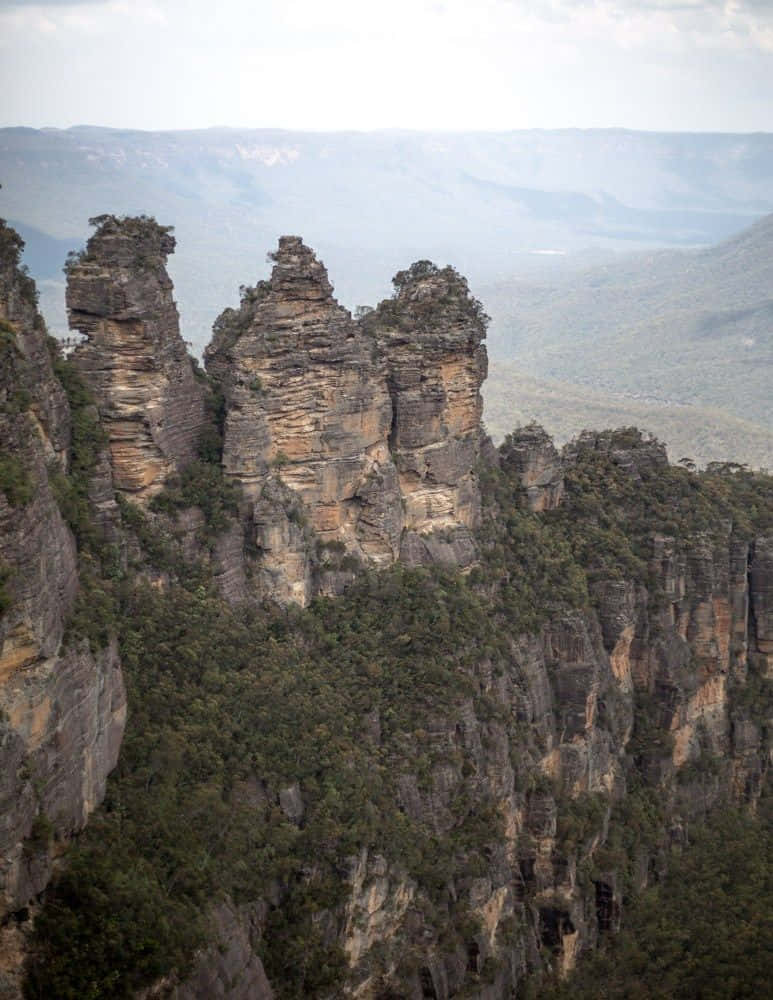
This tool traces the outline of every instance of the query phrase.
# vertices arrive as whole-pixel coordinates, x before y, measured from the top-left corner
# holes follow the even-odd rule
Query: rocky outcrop
[[[310,551],[299,536],[302,529],[291,498],[297,497],[309,526],[321,544],[342,544],[347,552],[378,566],[392,562],[398,553],[401,522],[396,472],[388,448],[391,408],[382,362],[375,355],[373,343],[335,299],[324,267],[298,237],[281,237],[271,279],[245,292],[239,311],[227,310],[216,323],[214,340],[205,355],[207,368],[221,383],[226,398],[223,461],[225,473],[240,483],[247,499],[253,504],[252,531],[264,574],[273,579],[270,594],[304,603],[310,593]]]
[[[410,564],[441,562],[467,567],[477,558],[472,536],[481,512],[475,470],[482,444],[480,385],[486,373],[485,316],[458,273],[422,262],[396,277],[396,295],[358,323],[336,301],[324,267],[298,237],[281,237],[270,280],[244,290],[239,310],[227,309],[215,323],[213,341],[205,353],[207,369],[224,398],[222,469],[242,489],[241,521],[213,551],[221,591],[235,601],[258,597],[305,604],[314,593],[340,593],[358,565],[385,567],[399,558]],[[72,357],[94,395],[109,441],[109,467],[101,462],[91,486],[91,501],[104,533],[115,534],[116,518],[110,495],[116,490],[146,506],[167,480],[193,460],[204,421],[204,391],[186,354],[165,263],[175,244],[170,232],[149,219],[93,219],[97,227],[84,252],[69,259],[67,295],[70,325],[86,336]]]
[[[519,429],[508,435],[500,450],[501,462],[506,463],[516,471],[527,496],[528,502],[532,511],[539,512],[556,508],[560,504],[564,491],[563,469],[561,458],[550,437],[542,427],[535,423]]]
[[[273,1000],[275,994],[268,981],[258,952],[265,920],[265,906],[261,904],[237,906],[228,898],[214,906],[209,919],[212,944],[195,956],[192,969],[182,982],[177,979],[164,979],[138,994],[137,1000],[223,1000]]]
[[[216,322],[213,341],[205,354],[207,369],[223,388],[226,404],[223,461],[225,473],[240,483],[250,505],[250,533],[265,594],[304,603],[314,591],[337,592],[341,575],[326,568],[326,555],[339,549],[349,558],[380,568],[400,559],[411,564],[438,561],[467,566],[476,558],[471,533],[479,520],[480,502],[474,470],[481,447],[481,384],[486,372],[485,318],[459,274],[423,263],[397,276],[395,297],[357,323],[336,301],[324,267],[298,237],[281,237],[270,281],[244,291],[240,310],[226,310]],[[305,540],[291,498],[296,497],[311,534]]]
[[[622,429],[603,431],[584,431],[575,439],[564,446],[562,457],[566,464],[571,464],[581,452],[593,452],[609,457],[613,464],[629,475],[635,481],[649,478],[669,465],[665,445],[652,436],[644,436],[635,428]]]
[[[349,963],[335,994],[360,998],[473,996],[485,1000],[516,995],[534,971],[569,972],[580,953],[618,925],[624,889],[645,885],[667,840],[723,799],[755,801],[770,763],[768,702],[756,699],[759,683],[773,674],[773,542],[768,535],[751,540],[717,514],[676,538],[682,493],[670,494],[665,448],[633,431],[585,433],[559,456],[543,429],[531,425],[509,436],[496,459],[512,505],[506,517],[534,541],[537,570],[522,601],[549,593],[562,547],[585,544],[587,536],[564,534],[563,510],[579,488],[573,465],[592,456],[581,472],[605,466],[614,498],[586,494],[588,538],[629,540],[609,514],[612,503],[643,518],[634,498],[654,480],[655,517],[631,542],[630,561],[590,564],[575,607],[540,608],[529,633],[516,631],[518,574],[525,573],[522,548],[503,574],[471,574],[471,596],[490,603],[492,642],[486,614],[470,655],[456,663],[465,683],[445,702],[427,697],[408,724],[400,714],[406,689],[363,701],[345,734],[347,748],[361,737],[373,751],[374,775],[395,801],[396,844],[346,841],[346,856],[329,857],[339,833],[333,825],[323,858],[305,857],[286,883],[281,873],[266,892],[271,902],[212,899],[210,944],[194,957],[191,969],[158,982],[143,996],[243,1000],[273,996],[260,957],[268,917],[331,865],[336,888],[309,917],[321,941]],[[480,427],[485,317],[458,274],[421,261],[395,278],[395,296],[356,322],[335,300],[324,267],[298,238],[281,239],[271,280],[245,291],[240,308],[221,315],[206,362],[225,399],[223,468],[241,487],[240,512],[208,546],[206,567],[232,604],[266,595],[286,605],[341,591],[360,566],[445,562],[465,569],[500,538],[473,534],[482,516],[476,466],[488,449]],[[0,432],[9,449],[0,468],[0,765],[0,874],[5,882],[0,914],[21,910],[49,879],[52,833],[66,840],[100,799],[120,741],[126,705],[116,651],[63,640],[78,586],[74,541],[57,508],[50,477],[67,454],[67,407],[39,339],[6,291],[0,377]],[[144,503],[193,456],[202,395],[177,347],[176,316],[163,266],[170,237],[153,223],[106,219],[69,275],[71,316],[90,338],[77,352],[79,366],[95,388],[111,444],[111,457],[98,463],[88,497],[108,527],[113,485]],[[270,795],[261,775],[234,777],[235,796],[271,812],[271,823],[313,850],[320,790],[313,768],[283,775]],[[605,850],[614,810],[644,787],[650,840],[621,859],[621,846]],[[183,565],[199,560],[206,523],[202,507],[171,508]],[[403,821],[431,843],[431,854],[414,854],[400,839]],[[361,668],[373,679],[385,669],[376,647]],[[448,616],[468,613],[448,587]],[[492,493],[492,520],[505,502],[498,484]],[[146,573],[138,535],[133,569]],[[433,632],[426,643],[428,667],[435,653]]]
[[[21,272],[7,284],[18,261],[18,242],[3,263],[4,284],[0,291],[0,312],[5,318],[0,335],[0,655],[0,917],[22,908],[44,888],[50,875],[55,840],[60,845],[81,828],[104,794],[106,778],[116,763],[126,712],[122,675],[115,645],[94,652],[87,642],[65,642],[65,630],[78,590],[75,541],[59,510],[49,473],[65,463],[70,431],[68,404],[51,368],[45,340],[45,328],[34,307],[34,290]]]
[[[470,534],[480,519],[480,498],[475,471],[481,448],[482,383],[487,375],[487,357],[483,342],[487,320],[480,304],[470,295],[467,283],[452,267],[441,269],[424,260],[395,275],[395,294],[362,320],[364,327],[372,332],[385,359],[393,413],[389,442],[397,470],[404,511],[400,558],[410,564],[443,560],[461,566],[469,565],[476,557]]]
[[[160,490],[166,477],[192,461],[204,420],[203,387],[196,378],[179,329],[179,320],[165,261],[176,245],[171,232],[151,219],[104,216],[92,220],[97,227],[84,252],[67,261],[67,303],[70,326],[87,338],[74,351],[73,358],[95,396],[109,441],[114,488],[143,504]]]

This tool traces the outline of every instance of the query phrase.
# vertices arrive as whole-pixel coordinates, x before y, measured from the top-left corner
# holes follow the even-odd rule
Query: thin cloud
[[[70,124],[74,122],[155,128],[220,124],[322,128],[426,127],[489,128],[626,125],[633,128],[741,131],[773,128],[773,3],[760,0],[480,0],[471,8],[468,0],[392,0],[389,6],[349,0],[220,0],[73,0],[46,4],[0,0],[0,85],[5,93],[6,124]]]
[[[23,7],[79,6],[84,5],[100,5],[109,3],[111,0],[0,0],[0,8]]]

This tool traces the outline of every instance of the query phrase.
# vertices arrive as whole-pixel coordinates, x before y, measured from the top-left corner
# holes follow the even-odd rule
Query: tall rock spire
[[[276,562],[285,558],[275,545],[294,547],[287,530],[280,531],[266,512],[266,486],[277,479],[300,500],[310,527],[323,545],[343,546],[347,553],[381,566],[393,562],[399,551],[401,517],[397,478],[387,442],[393,416],[383,363],[377,355],[375,342],[336,301],[325,268],[299,237],[281,237],[270,281],[244,291],[240,310],[226,310],[216,322],[213,342],[205,354],[207,369],[221,381],[226,401],[223,462],[225,473],[240,482],[246,495],[258,508],[256,545]],[[297,577],[297,560],[286,561]]]
[[[87,337],[74,353],[74,359],[93,389],[109,440],[115,488],[143,503],[157,492],[170,472],[178,471],[195,457],[197,440],[204,420],[203,389],[195,377],[179,328],[179,318],[165,261],[176,245],[169,228],[161,226],[151,219],[103,216],[91,221],[97,226],[84,252],[67,261],[67,303],[70,326]]]
[[[476,558],[471,532],[479,523],[480,497],[475,471],[481,446],[482,400],[480,390],[487,373],[487,356],[484,344],[487,319],[479,302],[470,295],[466,280],[450,267],[440,269],[428,261],[419,261],[393,279],[395,294],[362,321],[374,334],[385,361],[394,414],[389,443],[397,469],[404,510],[401,558],[410,564],[437,561],[466,565]]]

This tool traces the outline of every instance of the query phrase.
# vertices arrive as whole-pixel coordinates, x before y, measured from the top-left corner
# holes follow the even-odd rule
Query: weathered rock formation
[[[247,499],[254,504],[252,528],[263,574],[272,578],[271,595],[304,603],[310,594],[311,551],[291,502],[294,495],[301,501],[303,516],[323,546],[332,543],[379,566],[395,560],[400,538],[400,515],[397,479],[387,442],[392,412],[382,365],[375,356],[374,345],[335,299],[324,267],[298,237],[282,237],[275,255],[271,280],[245,292],[239,311],[227,310],[216,323],[214,340],[205,355],[208,370],[220,380],[226,399],[223,470],[240,483]]]
[[[75,542],[55,499],[49,472],[66,466],[70,427],[69,406],[50,364],[43,321],[36,311],[34,285],[18,268],[19,242],[4,225],[0,229],[0,573],[0,918],[21,909],[45,887],[50,875],[54,837],[60,844],[81,828],[104,794],[106,778],[116,763],[126,712],[122,675],[115,645],[96,652],[85,642],[67,644],[64,631],[78,591]]]
[[[526,492],[530,508],[536,512],[553,509],[559,505],[564,491],[563,471],[561,458],[550,437],[542,427],[536,424],[532,424],[515,431],[508,435],[501,449],[503,460],[509,463],[517,471],[523,487]]]
[[[237,1000],[273,1000],[275,994],[268,981],[258,952],[265,920],[265,904],[235,906],[229,898],[214,907],[210,915],[211,945],[195,956],[192,969],[183,981],[165,978],[149,989],[141,991],[136,1000]]]
[[[452,840],[453,860],[434,881],[404,845],[349,843],[331,870],[347,890],[307,916],[322,944],[338,948],[348,963],[337,994],[369,1000],[392,996],[504,1000],[536,970],[569,971],[578,955],[619,924],[623,887],[642,886],[661,863],[666,841],[721,800],[755,801],[770,765],[770,700],[756,698],[762,680],[773,676],[773,540],[766,530],[753,539],[716,512],[682,536],[669,526],[698,482],[672,494],[664,446],[633,431],[582,435],[559,455],[541,428],[527,427],[509,436],[496,458],[498,485],[487,514],[495,522],[505,495],[514,499],[500,527],[473,540],[482,516],[476,467],[481,456],[494,465],[480,428],[485,316],[457,273],[422,261],[395,278],[395,295],[356,322],[335,300],[324,267],[297,237],[281,238],[271,279],[245,291],[239,310],[226,310],[217,323],[206,366],[224,396],[223,469],[242,488],[240,512],[210,544],[208,570],[233,604],[257,595],[303,604],[314,594],[340,591],[359,565],[446,562],[465,569],[492,545],[491,580],[472,575],[468,597],[490,602],[492,642],[487,643],[487,609],[468,658],[449,660],[465,683],[438,708],[433,696],[403,720],[404,689],[362,700],[362,732],[375,768],[387,770],[398,816],[437,845]],[[121,738],[126,704],[116,650],[65,642],[65,627],[78,590],[75,543],[54,499],[55,470],[68,464],[69,410],[45,348],[44,332],[11,241],[0,261],[0,783],[0,918],[23,908],[50,877],[52,832],[63,840],[80,827],[101,796]],[[155,222],[107,218],[70,270],[68,298],[73,324],[88,335],[75,359],[94,390],[111,444],[88,493],[99,524],[113,526],[112,487],[145,503],[194,456],[204,397],[184,352],[164,262],[174,242]],[[655,481],[653,505],[668,497],[631,549],[630,572],[613,559],[588,566],[576,607],[550,603],[554,552],[547,544],[545,577],[522,591],[524,604],[539,592],[550,606],[527,633],[509,593],[526,560],[495,554],[507,520],[538,548],[554,526],[557,548],[586,542],[559,521],[583,479],[598,465],[617,486],[614,501],[624,514],[642,515],[634,500]],[[323,851],[282,883],[281,867],[264,900],[212,900],[210,944],[195,956],[187,979],[175,973],[155,984],[144,997],[268,999],[273,996],[260,957],[269,917],[308,876],[309,887],[332,859]],[[262,775],[235,778],[254,808],[313,841],[325,764],[319,773],[278,773],[270,793]],[[624,860],[606,845],[613,812],[633,789],[632,773],[661,809],[648,842]],[[179,530],[180,565],[200,560],[205,508],[192,506],[157,515]],[[603,480],[586,494],[588,538],[608,515]],[[376,649],[363,665],[365,686],[383,670]],[[357,715],[347,720],[346,748],[356,746]],[[452,587],[436,603],[448,602],[447,623],[457,614]],[[139,536],[132,570],[146,571]],[[426,640],[430,670],[435,632]]]
[[[394,410],[389,442],[397,469],[404,510],[400,558],[410,564],[443,560],[464,567],[476,557],[470,531],[479,524],[480,500],[475,471],[481,448],[482,385],[487,373],[487,357],[484,345],[486,318],[479,302],[470,295],[466,281],[452,268],[439,269],[427,261],[420,261],[394,277],[395,294],[364,319],[364,326],[373,332],[386,363],[389,390]]]
[[[167,256],[174,251],[175,241],[168,228],[160,226],[152,219],[105,216],[94,219],[97,228],[84,251],[67,262],[67,304],[71,328],[84,334],[87,340],[75,349],[74,358],[96,398],[109,441],[114,488],[143,503],[160,490],[166,477],[193,460],[204,419],[203,387],[196,377],[179,330],[179,319],[166,266]]]
[[[225,473],[239,482],[252,505],[250,530],[259,556],[257,574],[273,597],[305,603],[313,589],[315,555],[290,504],[292,495],[300,499],[301,511],[322,551],[337,551],[379,568],[400,558],[409,563],[439,561],[468,566],[476,556],[470,533],[478,521],[480,503],[474,471],[480,449],[481,385],[486,369],[484,316],[455,271],[423,264],[397,276],[397,294],[358,324],[336,301],[324,267],[298,237],[281,237],[270,281],[244,291],[240,310],[226,310],[215,324],[214,338],[205,355],[208,370],[222,386],[226,402],[223,462]],[[281,502],[276,481],[290,491]]]

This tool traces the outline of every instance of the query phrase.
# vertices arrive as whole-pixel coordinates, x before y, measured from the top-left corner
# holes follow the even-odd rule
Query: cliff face
[[[115,645],[94,653],[87,643],[67,644],[64,640],[65,627],[78,591],[75,542],[56,501],[49,476],[66,466],[70,429],[69,407],[61,386],[54,375],[47,349],[45,327],[35,308],[34,285],[18,269],[19,244],[3,226],[0,280],[0,476],[0,805],[0,916],[22,908],[45,887],[50,875],[54,835],[60,844],[81,828],[104,794],[106,776],[116,764],[125,718],[125,699],[120,666]]]
[[[74,359],[96,397],[102,421],[108,433],[114,488],[143,504],[161,489],[165,478],[193,460],[204,419],[203,390],[196,378],[179,330],[179,320],[165,264],[176,243],[168,229],[144,218],[122,219],[106,216],[94,220],[97,226],[83,253],[67,263],[67,303],[70,327],[87,337],[74,353]]]
[[[719,802],[754,804],[770,765],[770,699],[761,694],[760,681],[769,674],[767,625],[771,599],[770,537],[742,538],[730,517],[686,538],[653,531],[642,548],[646,585],[633,574],[600,575],[591,584],[592,611],[557,613],[534,635],[513,636],[508,657],[482,657],[476,671],[477,697],[453,714],[426,718],[425,727],[440,758],[427,781],[407,765],[399,781],[402,810],[415,821],[442,833],[460,822],[454,808],[472,781],[483,801],[495,802],[505,830],[498,850],[489,854],[485,875],[453,882],[451,897],[465,900],[479,928],[463,947],[439,944],[426,929],[415,972],[399,974],[405,996],[451,998],[465,988],[478,998],[507,998],[536,970],[571,971],[581,953],[619,926],[623,895],[647,884],[664,867],[667,844]],[[555,509],[549,497],[564,496],[565,485],[556,470],[583,477],[597,460],[610,463],[635,492],[652,490],[666,504],[669,470],[663,446],[632,434],[586,434],[559,457],[543,434],[529,427],[512,435],[499,451],[503,474],[525,491],[525,504],[538,511]],[[372,975],[371,955],[378,954],[378,968],[399,969],[400,942],[416,938],[415,911],[428,908],[412,875],[388,860],[363,853],[350,871],[350,893],[340,922],[341,939],[353,973],[349,996],[376,998],[387,980]],[[620,830],[644,803],[650,811],[655,795],[657,827],[636,829],[625,872],[620,868]],[[484,987],[476,978],[488,958],[498,970]],[[502,715],[481,713],[481,694],[499,705]],[[467,763],[460,767],[458,749],[463,748]]]
[[[270,504],[271,483],[279,480],[299,498],[312,529],[322,544],[334,543],[378,566],[388,564],[397,556],[400,528],[396,475],[386,442],[392,415],[381,363],[374,357],[374,346],[335,299],[324,267],[298,237],[281,237],[270,281],[246,292],[239,311],[227,310],[217,322],[214,339],[206,354],[208,370],[220,376],[226,400],[223,458],[224,471],[240,483],[246,497],[258,507],[253,520],[257,548],[266,555],[267,570],[277,572],[277,596],[306,602],[309,591],[309,560],[286,517],[286,505]],[[267,506],[278,514],[269,517]]]
[[[476,698],[462,701],[451,715],[429,714],[425,723],[436,758],[428,781],[404,758],[398,783],[401,808],[411,820],[442,838],[459,828],[458,803],[473,801],[478,809],[495,808],[490,822],[497,830],[486,850],[485,871],[474,866],[449,881],[445,906],[467,908],[472,929],[452,947],[439,939],[430,919],[418,917],[433,910],[425,892],[402,866],[364,850],[352,863],[349,875],[349,893],[341,920],[341,941],[351,967],[351,984],[346,996],[376,998],[396,975],[402,995],[416,999],[430,995],[445,1000],[466,991],[478,998],[505,998],[534,971],[546,967],[570,969],[580,949],[595,943],[598,932],[594,904],[580,878],[577,847],[568,843],[559,826],[559,788],[571,800],[613,799],[624,791],[622,749],[630,720],[624,711],[610,713],[606,707],[615,696],[615,682],[594,617],[568,612],[549,623],[537,636],[514,638],[506,656],[482,658],[476,672]],[[406,971],[404,953],[407,941],[422,941]],[[497,969],[484,986],[483,967]],[[495,711],[482,710],[486,701]]]
[[[486,372],[484,318],[458,274],[427,265],[399,276],[398,295],[358,324],[336,301],[324,267],[298,237],[281,237],[271,280],[246,291],[239,311],[227,310],[216,323],[213,341],[205,354],[208,371],[222,384],[226,403],[223,461],[225,473],[239,482],[253,507],[251,529],[259,555],[259,574],[273,582],[267,592],[280,599],[305,603],[314,588],[314,554],[288,513],[288,503],[277,503],[277,480],[299,499],[310,529],[324,552],[340,550],[375,567],[386,566],[399,558],[408,563],[443,561],[466,566],[476,557],[470,531],[478,522],[480,504],[474,473],[480,446],[481,384]],[[322,555],[323,590],[332,583]]]
[[[475,552],[470,533],[480,521],[480,497],[475,474],[481,443],[482,398],[479,391],[488,371],[484,344],[486,318],[480,305],[469,293],[466,281],[451,268],[439,269],[425,260],[394,277],[395,294],[364,320],[365,327],[373,332],[386,363],[388,383],[394,411],[389,440],[397,469],[404,511],[400,558],[409,564],[444,560],[464,567],[474,560]]]
[[[564,491],[563,468],[561,458],[551,439],[541,426],[533,424],[508,435],[502,447],[502,460],[508,463],[517,474],[526,493],[531,510],[539,512],[559,507]]]
[[[560,455],[540,427],[512,433],[496,456],[482,433],[480,387],[486,373],[485,316],[457,272],[421,262],[395,277],[395,295],[356,322],[335,300],[324,267],[295,236],[281,239],[271,280],[245,291],[240,310],[227,310],[217,322],[206,365],[223,398],[223,473],[242,490],[228,505],[213,462],[193,484],[173,475],[192,461],[203,418],[203,393],[184,354],[164,264],[172,238],[153,222],[107,218],[68,272],[72,325],[88,334],[74,358],[93,388],[110,443],[110,456],[97,456],[88,496],[96,521],[120,537],[112,489],[141,501],[120,607],[146,608],[148,629],[126,614],[126,663],[136,670],[139,734],[116,794],[141,832],[140,856],[163,891],[151,897],[161,909],[206,857],[207,892],[186,899],[210,900],[208,939],[183,982],[173,970],[142,995],[242,999],[298,988],[298,995],[503,1000],[545,970],[563,973],[619,923],[623,897],[663,870],[668,844],[719,802],[755,803],[769,768],[773,662],[773,525],[748,513],[773,507],[773,496],[669,468],[664,446],[633,431],[585,433]],[[64,643],[65,626],[78,590],[75,544],[51,490],[68,456],[69,410],[45,349],[44,331],[14,257],[3,273],[0,390],[0,545],[1,871],[4,912],[19,910],[49,879],[51,829],[66,840],[100,799],[121,738],[125,705],[116,648]],[[292,614],[256,606],[255,596],[304,605],[319,593],[343,596]],[[125,596],[143,576],[159,586],[134,605]],[[107,821],[129,858],[136,849],[114,814]],[[177,831],[201,826],[199,845],[189,857]],[[414,569],[356,576],[360,566],[387,568],[398,559]],[[154,800],[184,774],[185,796]],[[234,613],[211,596],[211,581],[230,604],[253,604]],[[463,576],[428,566],[439,562],[470,571]]]

